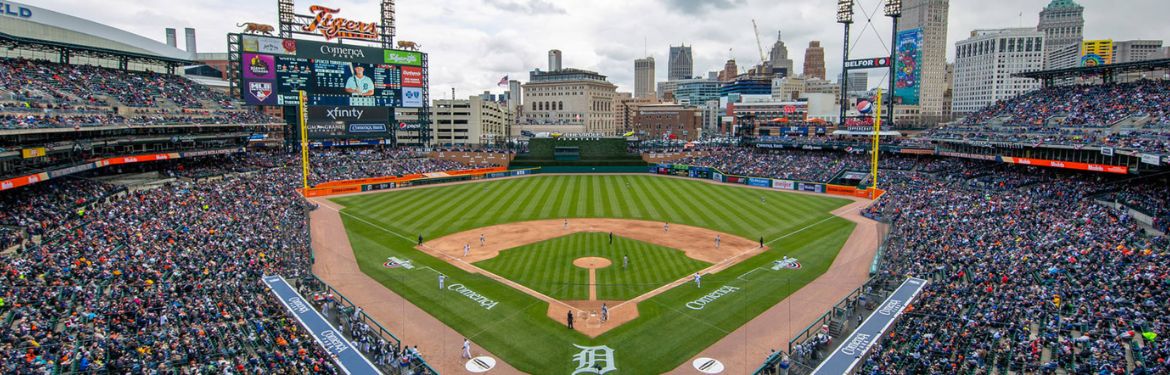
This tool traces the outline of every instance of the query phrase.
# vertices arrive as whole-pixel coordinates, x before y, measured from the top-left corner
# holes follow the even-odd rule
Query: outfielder
[[[442,274],[439,274],[438,278],[438,282],[439,288],[441,291],[444,287],[446,276]]]

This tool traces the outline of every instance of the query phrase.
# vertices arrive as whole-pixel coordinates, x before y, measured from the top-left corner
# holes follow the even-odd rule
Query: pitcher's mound
[[[609,259],[605,258],[597,257],[583,257],[574,260],[573,265],[581,268],[590,269],[598,269],[607,267],[613,264]]]

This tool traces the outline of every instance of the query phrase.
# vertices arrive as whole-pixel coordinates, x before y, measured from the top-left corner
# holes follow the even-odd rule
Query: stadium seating
[[[926,134],[926,138],[937,139],[1081,146],[1105,146],[1149,152],[1170,152],[1170,81],[1162,80],[1155,81],[1143,80],[1137,82],[1095,85],[1057,86],[1043,89],[998,102],[967,116],[959,122],[934,129]]]
[[[262,123],[281,122],[259,112],[236,108],[236,101],[218,92],[179,76],[156,73],[124,71],[85,65],[60,64],[41,61],[0,58],[0,129],[12,129],[128,125]]]
[[[24,239],[24,248],[0,257],[0,373],[108,372],[113,373],[179,372],[224,373],[338,373],[330,358],[302,329],[298,329],[267,289],[255,280],[263,274],[280,274],[295,282],[310,281],[307,216],[310,206],[292,189],[300,182],[296,156],[279,153],[250,153],[160,164],[165,175],[181,178],[160,188],[132,192],[104,183],[83,179],[60,179],[0,195],[0,224],[6,249]],[[417,152],[403,150],[376,152],[325,152],[317,156],[336,166],[356,165],[375,158],[384,170],[423,172],[468,168],[448,162],[419,160]],[[400,348],[369,334],[369,327],[342,318],[346,332],[380,365],[395,369],[404,357],[408,363],[418,363],[417,349]],[[371,176],[338,167],[322,169],[315,177],[326,180]],[[197,179],[215,175],[221,179]],[[261,170],[265,173],[239,173]]]

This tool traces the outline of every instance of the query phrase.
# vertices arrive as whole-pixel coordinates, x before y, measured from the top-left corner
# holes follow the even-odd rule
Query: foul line
[[[502,277],[455,257],[445,254],[438,250],[432,249],[435,254],[426,253],[439,260],[439,256],[448,258],[450,262],[459,262],[498,282],[505,284],[512,288],[546,302],[553,303],[553,302],[570,309],[574,309],[574,307],[563,302],[535,291],[520,284]],[[413,239],[352,214],[321,204],[318,207],[324,207],[334,211],[342,215],[346,215],[352,218],[360,221],[370,226],[388,233],[392,234],[408,241],[412,241]],[[424,245],[420,245],[420,247],[431,249]],[[441,274],[441,272],[431,269],[434,271]]]

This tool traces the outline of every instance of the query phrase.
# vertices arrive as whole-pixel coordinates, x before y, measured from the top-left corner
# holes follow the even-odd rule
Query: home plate
[[[466,370],[473,373],[481,373],[489,371],[496,365],[496,361],[494,358],[483,356],[479,356],[468,361],[465,365]],[[720,369],[722,369],[722,365],[720,365]]]
[[[705,374],[718,374],[724,372],[724,365],[720,361],[710,358],[703,357],[694,360],[692,364],[695,369]]]

